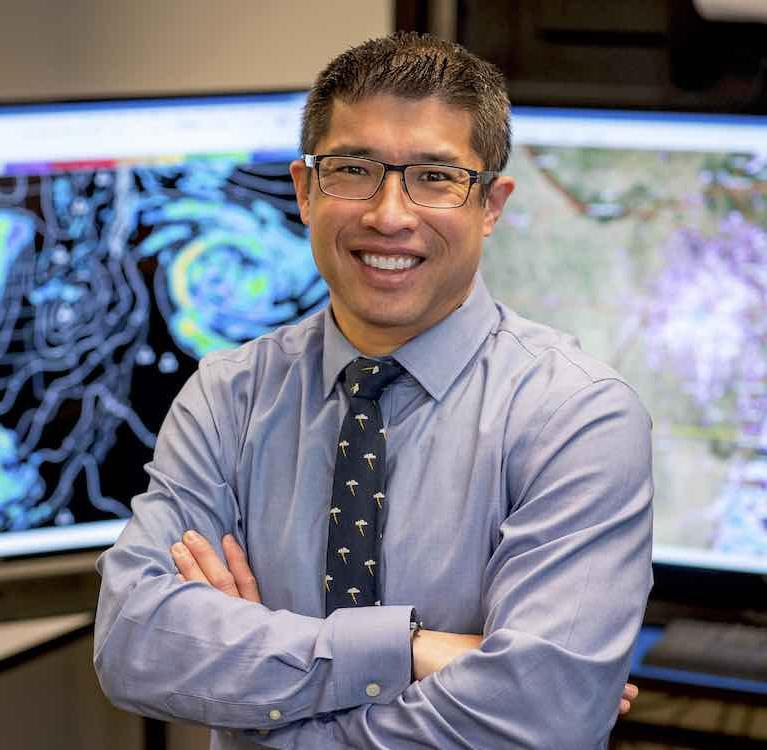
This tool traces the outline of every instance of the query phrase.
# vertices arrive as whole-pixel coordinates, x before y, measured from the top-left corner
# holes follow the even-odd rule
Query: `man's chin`
[[[391,306],[386,309],[381,309],[373,312],[368,311],[359,318],[367,328],[383,331],[408,331],[413,330],[420,332],[431,326],[425,314],[419,311],[405,310],[399,310]]]

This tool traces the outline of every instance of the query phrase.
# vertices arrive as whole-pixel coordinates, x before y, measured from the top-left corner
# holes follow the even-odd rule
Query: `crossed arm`
[[[229,596],[257,603],[262,603],[257,581],[250,567],[245,552],[230,533],[221,539],[225,560],[221,560],[216,551],[204,537],[194,531],[184,533],[183,539],[172,546],[171,553],[181,580],[202,582]],[[480,635],[449,633],[422,629],[412,643],[413,675],[416,680],[421,680],[445,667],[456,658],[473,649],[478,649],[482,640]],[[631,707],[631,703],[638,695],[638,688],[630,683],[626,683],[619,705],[619,713],[627,714]]]

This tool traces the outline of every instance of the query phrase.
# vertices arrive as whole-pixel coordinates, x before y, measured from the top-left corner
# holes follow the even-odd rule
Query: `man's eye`
[[[425,170],[420,177],[421,181],[432,182],[438,182],[451,181],[454,179],[453,175],[447,172],[438,170]]]
[[[345,175],[356,176],[368,176],[368,171],[363,166],[355,165],[341,165],[336,167],[334,171],[341,174]]]

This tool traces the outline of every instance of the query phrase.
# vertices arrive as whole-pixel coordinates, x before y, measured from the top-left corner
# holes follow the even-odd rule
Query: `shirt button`
[[[282,712],[278,709],[272,709],[269,713],[269,718],[274,721],[275,721],[279,720],[282,716]]]
[[[381,690],[380,686],[376,683],[371,683],[366,686],[365,691],[368,697],[379,697]]]

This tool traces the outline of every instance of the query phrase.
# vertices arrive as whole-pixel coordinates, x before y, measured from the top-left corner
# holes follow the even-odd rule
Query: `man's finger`
[[[174,561],[179,572],[176,577],[183,581],[197,581],[211,585],[199,567],[188,548],[183,543],[179,542],[171,546],[171,553]]]
[[[249,601],[261,603],[261,598],[256,579],[249,565],[246,553],[230,533],[223,537],[222,544],[228,567],[234,578],[235,584],[241,597]]]
[[[184,534],[182,539],[184,546],[188,549],[203,575],[205,581],[215,588],[230,596],[239,598],[240,595],[232,574],[218,555],[216,551],[205,538],[193,530],[189,530]],[[184,570],[180,571],[186,576]]]
[[[637,686],[631,683],[625,683],[622,698],[629,701],[636,699],[639,693],[639,690]]]
[[[632,705],[632,701],[636,699],[639,693],[639,690],[637,686],[631,683],[625,683],[621,699],[619,703],[619,714],[624,715],[630,711]]]

